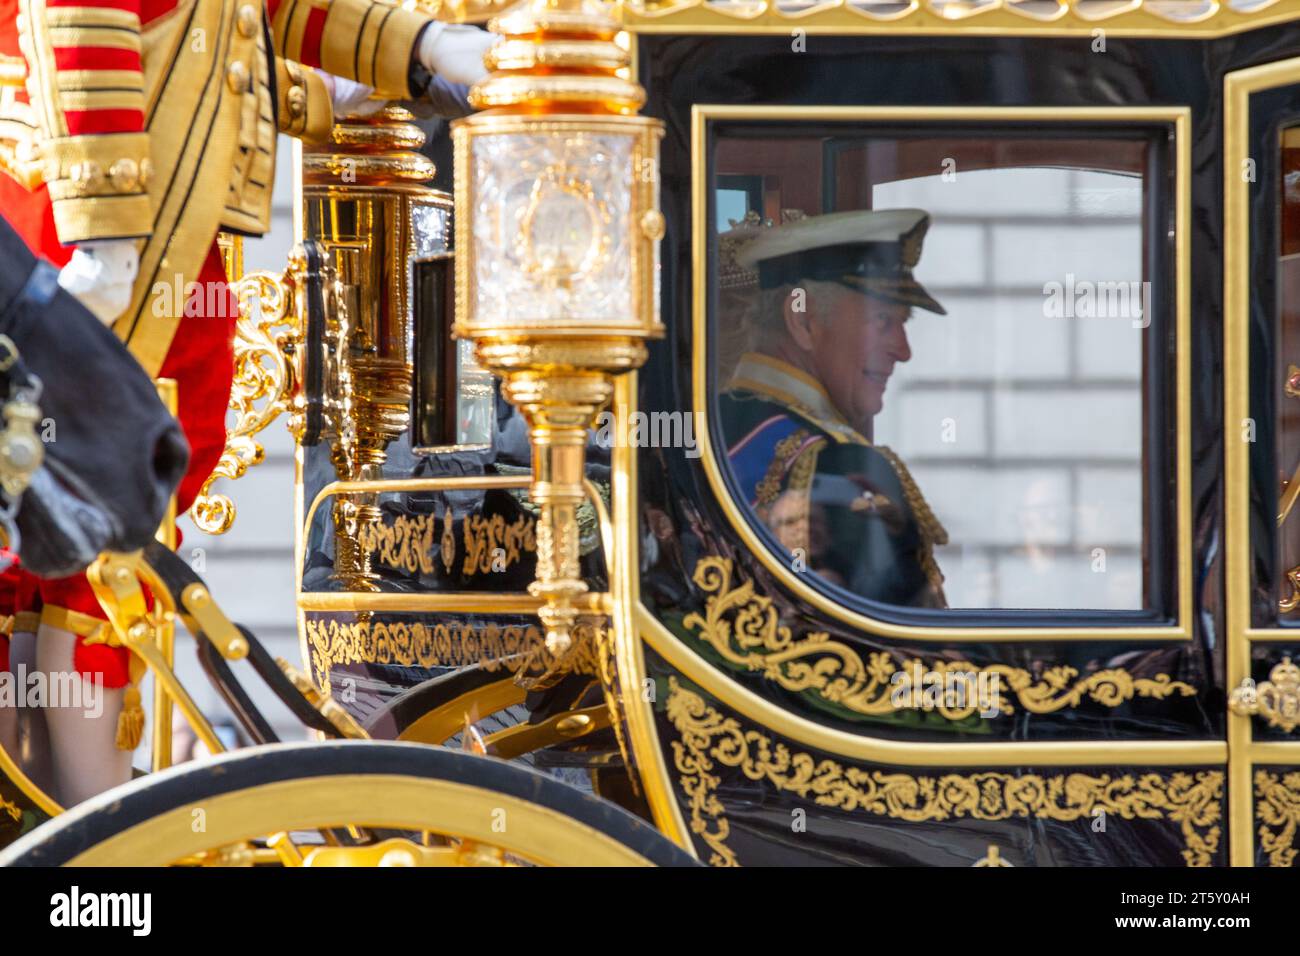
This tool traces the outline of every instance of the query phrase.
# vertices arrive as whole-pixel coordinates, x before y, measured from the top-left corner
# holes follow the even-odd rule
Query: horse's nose
[[[174,419],[166,421],[153,444],[153,455],[149,461],[148,492],[149,501],[159,518],[166,513],[166,507],[185,474],[186,467],[190,461],[190,449],[180,425]]]
[[[154,445],[152,459],[152,480],[157,500],[161,501],[165,510],[167,500],[175,491],[185,473],[189,457],[189,447],[179,426],[175,421],[171,421],[163,428]]]

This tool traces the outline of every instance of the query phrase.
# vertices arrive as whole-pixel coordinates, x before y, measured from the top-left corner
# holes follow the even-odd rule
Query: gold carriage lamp
[[[618,26],[598,0],[528,0],[489,24],[503,38],[484,57],[491,74],[470,92],[471,104],[483,111],[454,123],[456,206],[456,336],[474,340],[479,363],[501,376],[503,393],[521,411],[530,428],[533,469],[531,496],[539,508],[537,577],[529,590],[546,602],[539,611],[552,654],[567,650],[576,611],[573,600],[587,590],[580,578],[576,509],[582,500],[586,433],[613,392],[613,375],[639,367],[646,358],[644,339],[662,335],[657,303],[658,247],[665,224],[658,207],[658,148],[663,123],[635,114],[645,99],[641,86],[617,75],[630,57],[615,41]]]

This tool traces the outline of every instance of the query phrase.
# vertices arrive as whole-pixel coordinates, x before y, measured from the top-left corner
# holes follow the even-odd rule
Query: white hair
[[[783,341],[787,334],[784,317],[786,303],[794,296],[800,295],[800,310],[819,320],[824,319],[830,306],[838,296],[849,290],[837,283],[820,280],[806,280],[796,283],[788,283],[763,291],[755,331],[755,346],[773,346]]]

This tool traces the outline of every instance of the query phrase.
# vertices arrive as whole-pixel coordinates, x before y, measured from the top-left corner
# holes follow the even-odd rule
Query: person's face
[[[836,288],[827,301],[815,304],[807,313],[787,315],[787,324],[798,346],[805,351],[809,368],[825,389],[837,410],[858,431],[868,434],[872,418],[881,411],[887,384],[897,363],[907,361],[912,357],[904,325],[911,311],[908,306],[885,301],[847,289]]]

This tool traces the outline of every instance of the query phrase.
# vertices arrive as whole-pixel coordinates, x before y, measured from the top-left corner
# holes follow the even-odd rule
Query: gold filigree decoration
[[[427,624],[420,622],[362,620],[348,623],[333,619],[306,619],[307,652],[318,683],[327,688],[329,671],[334,664],[371,663],[431,667],[462,667],[480,663],[486,671],[505,670],[516,674],[537,671],[598,675],[594,633],[601,625],[579,621],[571,648],[557,660],[546,651],[542,632],[536,625],[458,624]]]
[[[440,543],[440,554],[446,573],[450,574],[455,558],[455,538],[453,529],[454,523],[453,510],[449,507],[444,511],[443,522],[443,531]]]
[[[1300,724],[1300,668],[1287,656],[1271,669],[1268,680],[1255,685],[1249,677],[1231,693],[1228,704],[1233,713],[1244,716],[1262,716],[1268,725],[1289,733]]]
[[[290,406],[294,381],[292,365],[286,350],[294,336],[290,311],[294,296],[280,274],[259,271],[246,275],[235,284],[236,297],[240,305],[234,344],[234,374],[228,408],[235,413],[235,422],[228,427],[225,448],[215,469],[203,484],[189,512],[199,529],[212,535],[225,534],[233,524],[237,510],[228,495],[211,492],[217,478],[237,479],[264,460],[265,451],[254,437]]]
[[[1209,866],[1219,848],[1223,771],[1123,774],[1068,773],[1051,776],[990,771],[919,776],[889,770],[867,769],[789,749],[760,730],[744,728],[735,718],[727,718],[670,676],[666,713],[681,738],[672,742],[675,766],[689,807],[690,829],[712,849],[711,865],[737,866],[736,854],[726,844],[730,829],[725,807],[716,792],[721,782],[717,767],[736,768],[750,781],[764,781],[779,790],[825,807],[913,822],[939,822],[963,818],[991,821],[1019,818],[1049,819],[1065,822],[1090,819],[1098,810],[1123,819],[1167,820],[1179,825],[1186,847],[1181,853],[1188,866]]]
[[[14,822],[20,822],[24,811],[16,804],[1,797],[0,798],[0,813],[8,814]]]
[[[449,573],[455,562],[456,549],[454,536],[448,542],[446,518],[435,549],[435,537],[438,533],[439,518],[433,514],[396,515],[390,522],[364,525],[360,530],[361,547],[376,561],[399,571],[429,575],[435,572],[435,553]],[[463,572],[466,576],[505,570],[520,560],[524,553],[536,552],[535,518],[523,514],[508,523],[503,516],[468,515],[462,522]]]
[[[1297,853],[1294,843],[1300,818],[1300,772],[1290,772],[1282,776],[1259,768],[1255,773],[1255,817],[1259,824],[1260,848],[1268,854],[1269,865],[1273,867],[1292,867]]]
[[[986,706],[988,680],[996,675],[998,691],[992,701],[1002,715],[1016,712],[1012,699],[1029,713],[1046,714],[1077,706],[1086,699],[1106,707],[1116,707],[1136,697],[1162,699],[1174,694],[1193,696],[1196,689],[1163,673],[1151,678],[1134,678],[1125,668],[1105,668],[1080,678],[1077,669],[1064,665],[1047,668],[1038,679],[1024,669],[996,663],[980,668],[962,661],[934,661],[927,664],[918,658],[908,658],[898,666],[888,652],[869,653],[865,662],[853,647],[830,639],[826,632],[812,632],[797,640],[789,627],[782,624],[770,598],[755,593],[753,581],[733,582],[733,565],[730,558],[704,557],[697,564],[692,579],[708,595],[704,614],[690,613],[682,623],[730,663],[758,673],[792,692],[812,691],[829,702],[863,715],[881,716],[910,707],[905,695],[895,695],[896,680],[911,688],[917,675],[940,674],[946,686],[960,692],[941,694],[933,709],[948,720],[963,720]],[[1004,685],[1011,693],[999,693]]]
[[[391,522],[364,524],[359,530],[359,540],[364,551],[374,559],[388,567],[401,571],[431,575],[434,571],[434,539],[438,522],[436,514],[397,515]]]
[[[489,516],[475,515],[468,516],[463,523],[463,537],[465,548],[463,573],[467,575],[505,570],[520,559],[523,553],[536,551],[535,519],[528,515],[520,515],[514,521],[507,523],[501,514]]]

